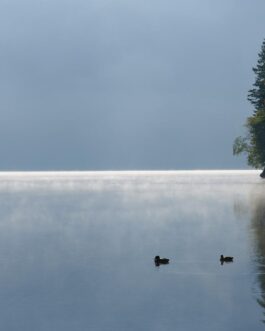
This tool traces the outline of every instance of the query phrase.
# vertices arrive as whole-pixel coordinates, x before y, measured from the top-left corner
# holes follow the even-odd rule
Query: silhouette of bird
[[[223,264],[223,262],[233,262],[233,257],[228,256],[224,257],[223,255],[220,256],[220,260]]]
[[[165,258],[160,258],[160,256],[155,256],[154,261],[157,267],[158,266],[161,264],[167,264],[169,263],[169,259]]]

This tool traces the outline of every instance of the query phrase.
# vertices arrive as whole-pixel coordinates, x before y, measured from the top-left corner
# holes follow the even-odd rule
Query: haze
[[[221,2],[216,0],[148,1],[58,0],[36,1],[2,0],[0,4],[0,41],[1,45],[0,66],[0,151],[1,155],[0,170],[69,170],[186,169],[222,169],[247,168],[246,159],[232,156],[233,139],[244,132],[243,124],[253,109],[246,99],[247,93],[254,81],[254,75],[251,68],[256,65],[258,53],[264,38],[264,25],[265,2],[261,0],[247,1],[226,0]]]

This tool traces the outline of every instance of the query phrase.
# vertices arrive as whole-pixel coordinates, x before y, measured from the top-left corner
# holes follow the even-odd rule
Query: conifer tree
[[[248,164],[256,168],[264,167],[261,177],[265,178],[265,41],[264,39],[261,49],[261,51],[258,55],[258,59],[257,66],[252,69],[256,77],[255,82],[252,89],[249,90],[248,95],[248,99],[254,107],[252,116],[248,117],[245,125],[247,129],[247,135],[244,137],[236,137],[233,148],[233,153],[236,154],[247,153]]]

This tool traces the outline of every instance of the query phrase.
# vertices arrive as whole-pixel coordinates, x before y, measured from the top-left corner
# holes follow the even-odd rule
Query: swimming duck
[[[169,263],[169,259],[165,258],[160,258],[160,256],[155,256],[154,261],[157,267],[158,266],[161,264],[167,264]]]
[[[233,262],[233,257],[228,257],[230,256],[225,257],[222,255],[221,254],[220,259],[221,263],[226,262]]]

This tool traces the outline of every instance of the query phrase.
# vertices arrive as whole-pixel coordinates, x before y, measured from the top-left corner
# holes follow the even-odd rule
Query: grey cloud
[[[264,30],[264,3],[258,0],[250,4],[231,1],[219,3],[206,0],[199,3],[195,0],[174,2],[148,1],[144,3],[137,1],[27,1],[22,3],[14,0],[0,4],[0,43],[1,47],[0,68],[1,72],[0,83],[0,152],[3,158],[0,168],[25,169],[134,169],[225,168],[245,167],[245,160],[232,157],[232,145],[234,137],[243,131],[242,125],[252,108],[246,101],[246,94],[254,79],[250,68],[255,65]]]

